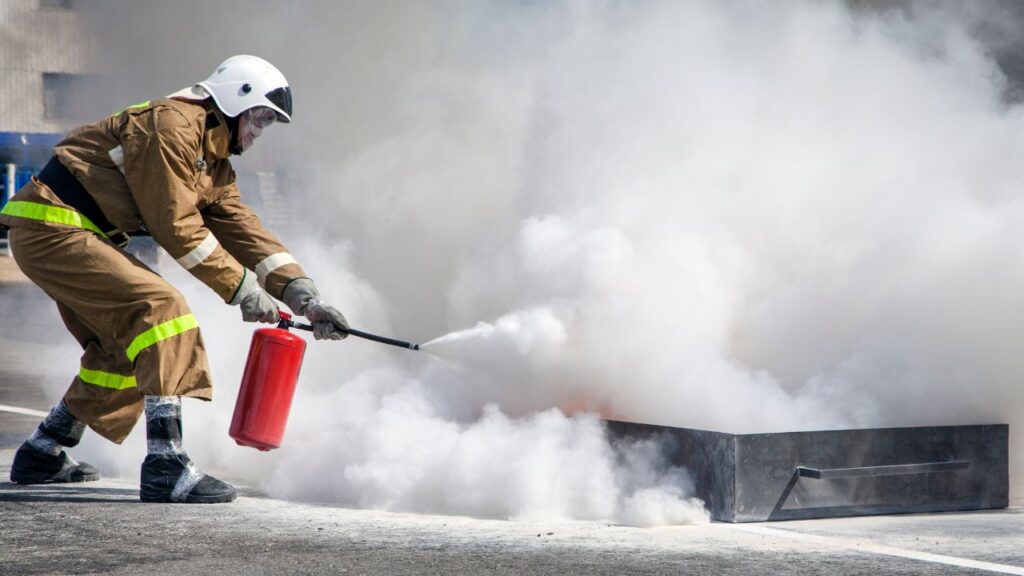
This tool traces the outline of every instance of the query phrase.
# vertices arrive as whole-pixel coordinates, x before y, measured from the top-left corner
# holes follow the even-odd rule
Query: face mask
[[[277,116],[275,111],[266,107],[256,107],[247,110],[239,116],[237,142],[238,148],[243,152],[251,147],[254,142],[262,133],[263,129],[275,122]]]

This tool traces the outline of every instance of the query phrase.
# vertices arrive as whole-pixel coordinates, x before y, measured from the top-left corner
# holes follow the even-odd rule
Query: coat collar
[[[203,136],[204,155],[213,160],[221,160],[229,158],[231,154],[229,150],[230,146],[231,135],[225,118],[215,105],[206,104],[207,118],[205,122],[204,138]]]

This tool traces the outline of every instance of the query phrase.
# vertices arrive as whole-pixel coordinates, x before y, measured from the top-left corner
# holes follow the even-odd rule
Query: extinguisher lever
[[[285,311],[278,310],[280,319],[277,327],[283,329],[294,328],[309,331],[313,331],[313,327],[308,324],[299,323],[292,320],[293,316]]]
[[[312,325],[295,322],[290,320],[286,321],[282,320],[277,327],[282,327],[287,328],[287,327],[299,329],[307,331],[313,331],[313,327]],[[284,326],[281,325],[284,324]]]

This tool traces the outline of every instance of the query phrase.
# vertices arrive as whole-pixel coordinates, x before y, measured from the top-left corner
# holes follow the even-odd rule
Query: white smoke
[[[685,489],[684,471],[670,469],[648,446],[609,446],[594,412],[636,421],[737,432],[872,426],[1010,422],[1012,431],[1024,424],[1019,381],[1024,371],[1015,336],[1024,313],[1024,207],[1019,156],[1024,149],[1024,114],[1002,99],[1007,82],[963,16],[932,4],[894,12],[854,14],[840,2],[651,2],[437,3],[431,13],[335,3],[247,17],[245,31],[264,28],[301,41],[224,48],[225,31],[194,37],[192,78],[232,51],[253,51],[279,64],[297,91],[296,123],[266,131],[256,166],[281,158],[301,172],[307,191],[290,191],[315,239],[280,230],[328,299],[347,313],[354,327],[413,340],[437,339],[418,354],[363,342],[311,343],[285,446],[265,455],[233,447],[225,435],[249,332],[229,309],[181,276],[206,330],[219,392],[213,406],[186,406],[186,436],[198,463],[262,482],[269,494],[389,509],[520,518],[598,518],[643,525],[699,521],[704,517]],[[138,460],[93,443],[93,457]],[[146,22],[124,5],[113,21]]]

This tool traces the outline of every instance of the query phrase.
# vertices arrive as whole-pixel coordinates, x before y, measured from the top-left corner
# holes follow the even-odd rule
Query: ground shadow
[[[62,484],[55,483],[47,484],[20,485],[11,482],[0,482],[0,502],[67,502],[90,503],[122,503],[126,501],[138,501],[139,493],[137,489],[116,488],[92,486],[88,483]]]

